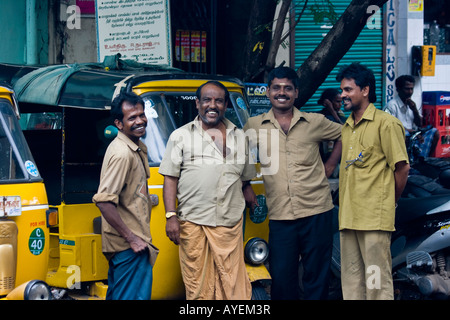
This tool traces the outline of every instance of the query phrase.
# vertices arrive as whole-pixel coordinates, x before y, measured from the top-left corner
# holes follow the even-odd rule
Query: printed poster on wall
[[[423,0],[409,0],[408,10],[411,12],[422,12],[423,10]]]
[[[176,32],[175,44],[176,60],[184,62],[191,62],[206,63],[206,38],[207,36],[205,31],[178,30]]]
[[[102,62],[106,56],[121,54],[121,59],[130,59],[141,63],[165,65],[171,65],[170,20],[169,0],[96,0],[97,39],[98,41],[98,61]]]

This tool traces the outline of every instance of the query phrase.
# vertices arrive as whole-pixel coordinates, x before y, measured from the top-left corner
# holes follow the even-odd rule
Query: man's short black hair
[[[114,98],[111,104],[111,108],[110,113],[113,121],[116,119],[122,122],[123,118],[122,103],[127,102],[134,106],[138,104],[141,104],[144,108],[144,102],[142,98],[138,95],[132,92],[123,92],[118,95],[118,96]]]
[[[366,66],[359,63],[352,63],[352,64],[344,66],[341,68],[336,78],[336,80],[340,82],[344,79],[353,79],[356,85],[362,89],[367,86],[369,87],[369,102],[373,103],[377,101],[376,94],[376,88],[375,77],[372,70]]]
[[[281,78],[286,78],[292,81],[296,90],[299,86],[299,78],[297,73],[291,68],[282,66],[283,67],[279,67],[275,68],[269,73],[268,78],[268,87],[270,87],[271,83],[274,78],[283,79]]]
[[[210,80],[199,86],[196,92],[196,96],[199,101],[201,97],[201,91],[204,86],[210,84],[212,84],[224,90],[225,94],[225,103],[229,102],[230,98],[230,95],[228,90],[225,85],[224,86],[221,82],[214,80]]]
[[[399,77],[395,80],[395,82],[396,88],[399,89],[403,88],[407,81],[408,82],[415,84],[415,80],[413,76],[409,75],[403,75]]]

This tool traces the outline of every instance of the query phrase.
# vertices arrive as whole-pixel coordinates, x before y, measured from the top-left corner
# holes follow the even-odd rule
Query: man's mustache
[[[283,99],[290,100],[290,97],[289,97],[285,95],[279,95],[274,97],[276,98],[274,99]]]

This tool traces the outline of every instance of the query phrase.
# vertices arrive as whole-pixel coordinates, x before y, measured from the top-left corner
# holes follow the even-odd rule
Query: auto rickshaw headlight
[[[269,250],[267,242],[264,239],[255,237],[248,240],[245,246],[244,251],[245,260],[249,263],[256,265],[264,263],[268,257],[269,253]]]
[[[55,208],[51,208],[46,211],[47,228],[48,226],[49,228],[57,225],[58,223],[58,210]]]
[[[51,298],[51,294],[50,289],[46,283],[42,281],[36,280],[31,282],[30,282],[26,288],[25,293],[25,300],[50,300]]]
[[[49,286],[43,281],[39,280],[31,280],[17,287],[6,296],[7,300],[51,300],[51,294]]]

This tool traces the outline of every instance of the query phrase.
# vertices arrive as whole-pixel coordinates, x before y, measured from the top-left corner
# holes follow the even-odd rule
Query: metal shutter
[[[373,70],[376,80],[376,85],[377,101],[374,106],[381,109],[383,94],[382,96],[383,74],[383,35],[382,28],[374,29],[370,29],[366,26],[357,39],[352,47],[333,70],[324,82],[310,99],[301,109],[303,111],[317,111],[322,109],[322,106],[318,106],[317,102],[324,89],[334,87],[339,89],[340,85],[336,80],[336,76],[341,66],[355,62],[359,62],[367,66]],[[296,70],[301,65],[312,52],[331,28],[332,24],[327,20],[321,23],[315,23],[311,11],[307,8],[304,13],[299,24],[295,27],[295,67]],[[332,0],[336,12],[339,18],[352,0]],[[297,14],[303,6],[304,0],[294,0]],[[382,11],[379,19],[383,19]],[[383,26],[383,20],[380,25]]]

